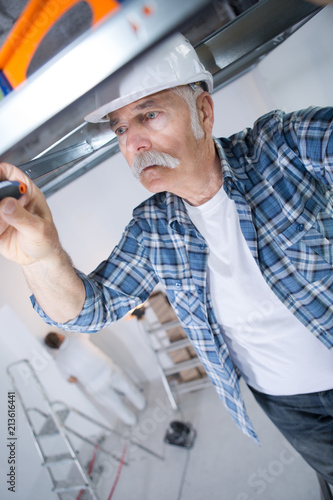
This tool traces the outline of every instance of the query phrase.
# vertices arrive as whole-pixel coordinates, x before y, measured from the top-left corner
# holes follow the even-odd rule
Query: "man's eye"
[[[148,112],[146,116],[149,120],[154,119],[158,116],[159,113],[155,111],[152,111]]]
[[[126,128],[124,127],[117,127],[119,128],[115,129],[115,131],[114,131],[116,135],[122,135],[126,130]]]

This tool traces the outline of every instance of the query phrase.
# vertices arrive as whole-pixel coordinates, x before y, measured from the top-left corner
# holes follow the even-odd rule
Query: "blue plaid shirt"
[[[333,193],[331,189],[333,178],[333,143],[332,132],[333,108],[310,108],[293,114],[274,111],[260,118],[254,126],[230,137],[215,140],[223,172],[223,185],[228,196],[235,201],[243,234],[264,278],[278,297],[311,332],[329,349],[333,344],[333,246]],[[247,434],[257,440],[253,427],[246,413],[239,386],[239,374],[234,367],[215,317],[207,284],[206,266],[209,250],[203,238],[192,223],[181,198],[169,193],[158,193],[136,208],[119,244],[107,259],[88,277],[80,273],[86,288],[86,301],[80,316],[64,325],[51,322],[35,303],[36,309],[47,322],[65,329],[84,332],[94,332],[119,319],[130,310],[147,299],[158,282],[162,284],[180,321],[218,393],[238,426]]]

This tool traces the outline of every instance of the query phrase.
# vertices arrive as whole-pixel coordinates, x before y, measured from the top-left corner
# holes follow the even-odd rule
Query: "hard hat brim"
[[[96,109],[85,116],[86,121],[95,123],[108,120],[107,115],[112,112],[147,96],[179,86],[200,82],[204,83],[209,93],[213,91],[213,77],[204,67],[194,49],[187,39],[180,33],[175,33],[135,59],[116,73],[110,80],[105,80],[95,91]]]
[[[166,85],[159,85],[153,88],[150,88],[149,91],[143,89],[137,92],[126,95],[113,100],[103,105],[97,109],[85,116],[84,119],[88,122],[95,123],[104,122],[108,122],[108,114],[119,109],[139,100],[143,98],[160,92],[166,90],[179,86],[183,85],[187,85],[195,82],[189,81],[191,82],[175,82],[175,85],[173,86],[169,83]],[[207,72],[204,79],[198,80],[201,82],[205,82],[208,93],[212,93],[213,87],[213,83],[211,74]]]

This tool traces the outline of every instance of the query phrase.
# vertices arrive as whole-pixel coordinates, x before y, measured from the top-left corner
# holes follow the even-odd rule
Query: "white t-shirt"
[[[112,372],[114,368],[111,360],[90,341],[88,335],[70,335],[64,339],[60,347],[55,354],[56,362],[59,369],[67,380],[71,376],[76,377],[86,390],[92,393],[99,391],[107,386]]]
[[[203,205],[196,207],[184,203],[191,219],[208,244],[210,251],[208,259],[208,284],[212,299],[214,311],[233,362],[238,367],[246,382],[259,391],[273,395],[289,395],[316,392],[333,388],[333,350],[328,350],[288,309],[274,294],[261,274],[242,233],[235,203],[227,195],[222,187],[214,197]]]

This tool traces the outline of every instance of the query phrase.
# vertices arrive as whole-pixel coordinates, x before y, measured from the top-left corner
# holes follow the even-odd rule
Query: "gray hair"
[[[196,103],[198,96],[204,91],[202,87],[198,86],[195,90],[189,85],[178,86],[170,89],[175,93],[181,97],[189,107],[190,113],[191,124],[194,135],[197,140],[202,138],[204,135],[204,131],[201,126],[199,120],[197,108]]]

